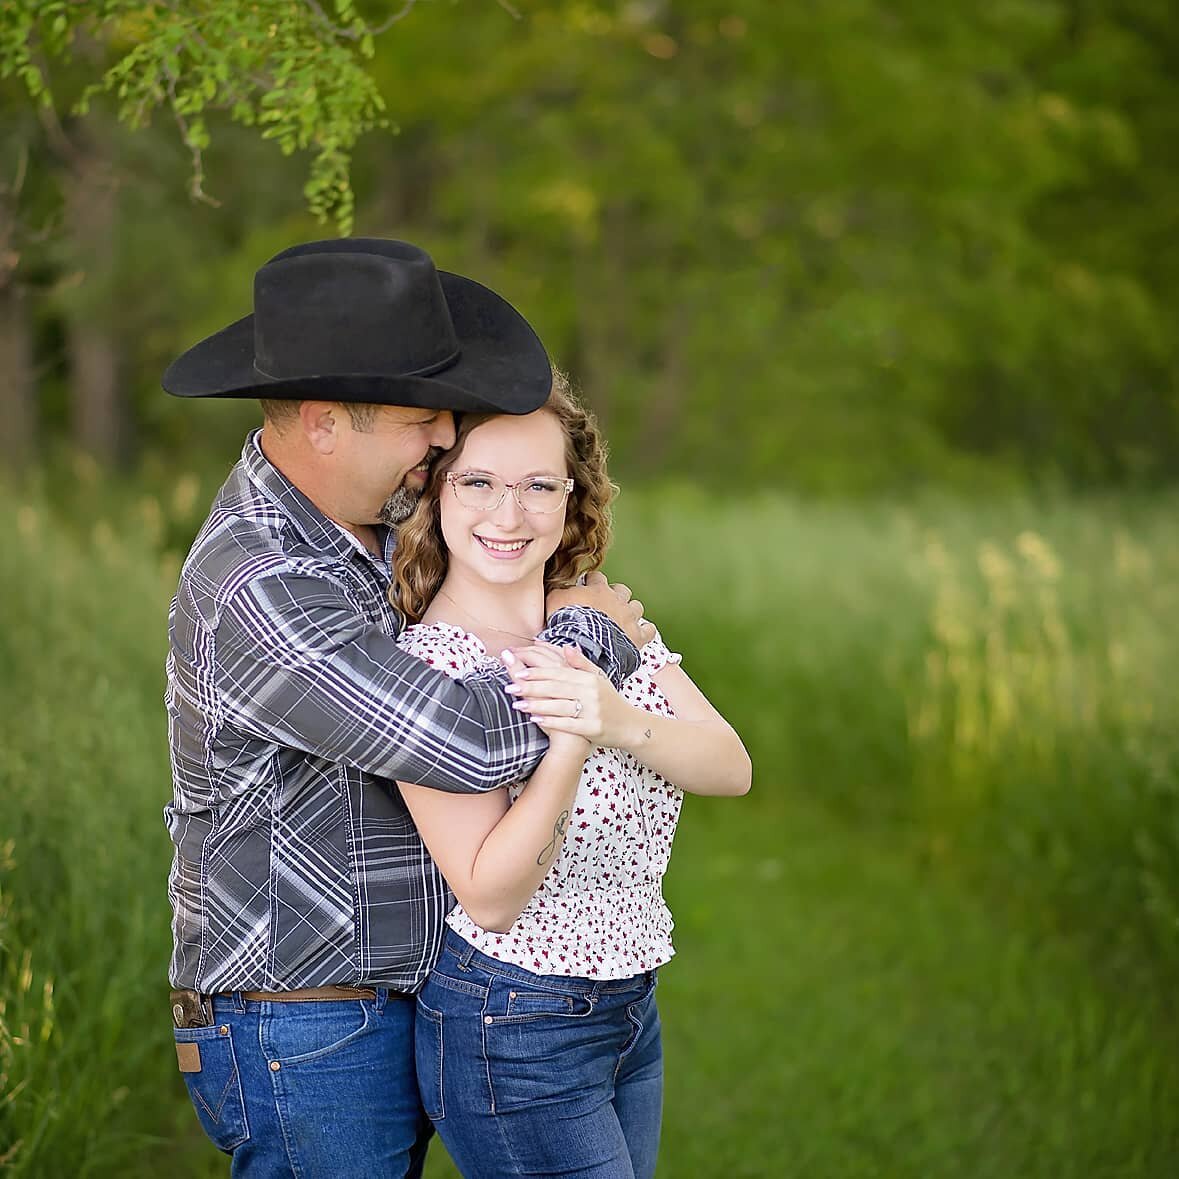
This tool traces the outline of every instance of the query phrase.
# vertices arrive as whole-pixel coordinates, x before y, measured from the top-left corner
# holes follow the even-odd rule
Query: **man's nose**
[[[442,411],[435,422],[431,438],[432,445],[444,450],[454,445],[456,436],[454,414],[450,411]]]

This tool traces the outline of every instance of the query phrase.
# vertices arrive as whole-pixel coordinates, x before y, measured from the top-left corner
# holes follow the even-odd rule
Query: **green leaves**
[[[53,100],[40,59],[69,58],[76,33],[101,47],[106,58],[98,79],[87,86],[72,109],[84,114],[98,95],[114,98],[119,119],[131,128],[142,128],[158,109],[170,114],[193,161],[191,193],[205,200],[203,154],[211,143],[208,116],[221,111],[243,126],[264,126],[263,137],[274,141],[284,154],[311,150],[310,174],[305,189],[311,210],[321,222],[333,218],[341,234],[351,232],[354,204],[349,178],[352,150],[362,134],[387,125],[384,100],[362,65],[375,51],[375,34],[349,0],[337,1],[334,21],[315,0],[255,0],[247,5],[231,0],[194,0],[176,6],[132,0],[104,0],[88,5],[15,0],[0,12],[0,77],[18,77],[32,98],[47,105]]]

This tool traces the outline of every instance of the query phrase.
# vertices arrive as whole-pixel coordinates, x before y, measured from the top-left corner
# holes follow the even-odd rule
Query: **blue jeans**
[[[580,1179],[649,1179],[654,1174],[659,1142],[662,1096],[662,1051],[654,972],[615,982],[539,975],[481,954],[453,932],[448,932],[441,957],[419,996],[415,1034],[418,1079],[426,1111],[465,1179],[558,1175]]]
[[[202,1127],[215,1146],[231,1155],[234,1179],[368,1179],[420,1175],[431,1130],[420,1103],[413,1065],[414,1002],[382,988],[375,999],[293,1003],[246,1001],[238,995],[214,998],[214,1024],[206,1028],[174,1029],[176,1043],[198,1045],[201,1071],[182,1073]]]

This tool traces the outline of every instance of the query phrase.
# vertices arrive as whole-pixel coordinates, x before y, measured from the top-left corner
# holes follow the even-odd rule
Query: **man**
[[[399,619],[387,600],[394,525],[410,513],[434,453],[454,441],[453,411],[531,412],[546,400],[552,379],[548,357],[529,325],[504,299],[469,279],[437,271],[427,253],[403,242],[346,238],[297,246],[269,261],[255,276],[254,313],[194,346],[171,365],[162,383],[175,396],[259,397],[266,417],[220,492],[183,568],[171,613],[166,695],[175,796],[164,812],[175,851],[169,891],[174,913],[173,1014],[179,1063],[199,1118],[214,1144],[233,1155],[234,1176],[362,1177],[419,1174],[429,1130],[419,1104],[413,1065],[413,995],[433,963],[448,903],[447,888],[416,835],[393,781],[401,778],[452,791],[490,790],[528,773],[545,750],[545,737],[513,707],[503,670],[455,682],[398,649]],[[579,646],[616,683],[636,666],[640,607],[600,579],[551,601],[546,639]]]

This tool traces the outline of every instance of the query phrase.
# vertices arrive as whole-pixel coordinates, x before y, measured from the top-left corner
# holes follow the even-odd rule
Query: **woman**
[[[496,653],[522,661],[517,703],[550,735],[549,751],[527,783],[481,796],[458,796],[402,782],[401,790],[427,847],[457,896],[441,958],[419,996],[416,1038],[418,1073],[425,1107],[457,1165],[468,1179],[525,1174],[644,1179],[654,1174],[661,1111],[662,1067],[654,972],[672,957],[671,919],[660,890],[683,793],[739,795],[750,786],[750,762],[738,736],[689,679],[658,635],[643,648],[640,669],[617,692],[579,652],[512,653],[543,629],[546,593],[601,565],[609,540],[611,486],[597,429],[558,373],[548,404],[528,416],[464,416],[454,446],[436,464],[421,504],[400,530],[395,569],[395,600],[410,622],[400,641],[409,650],[455,676],[466,675]]]

